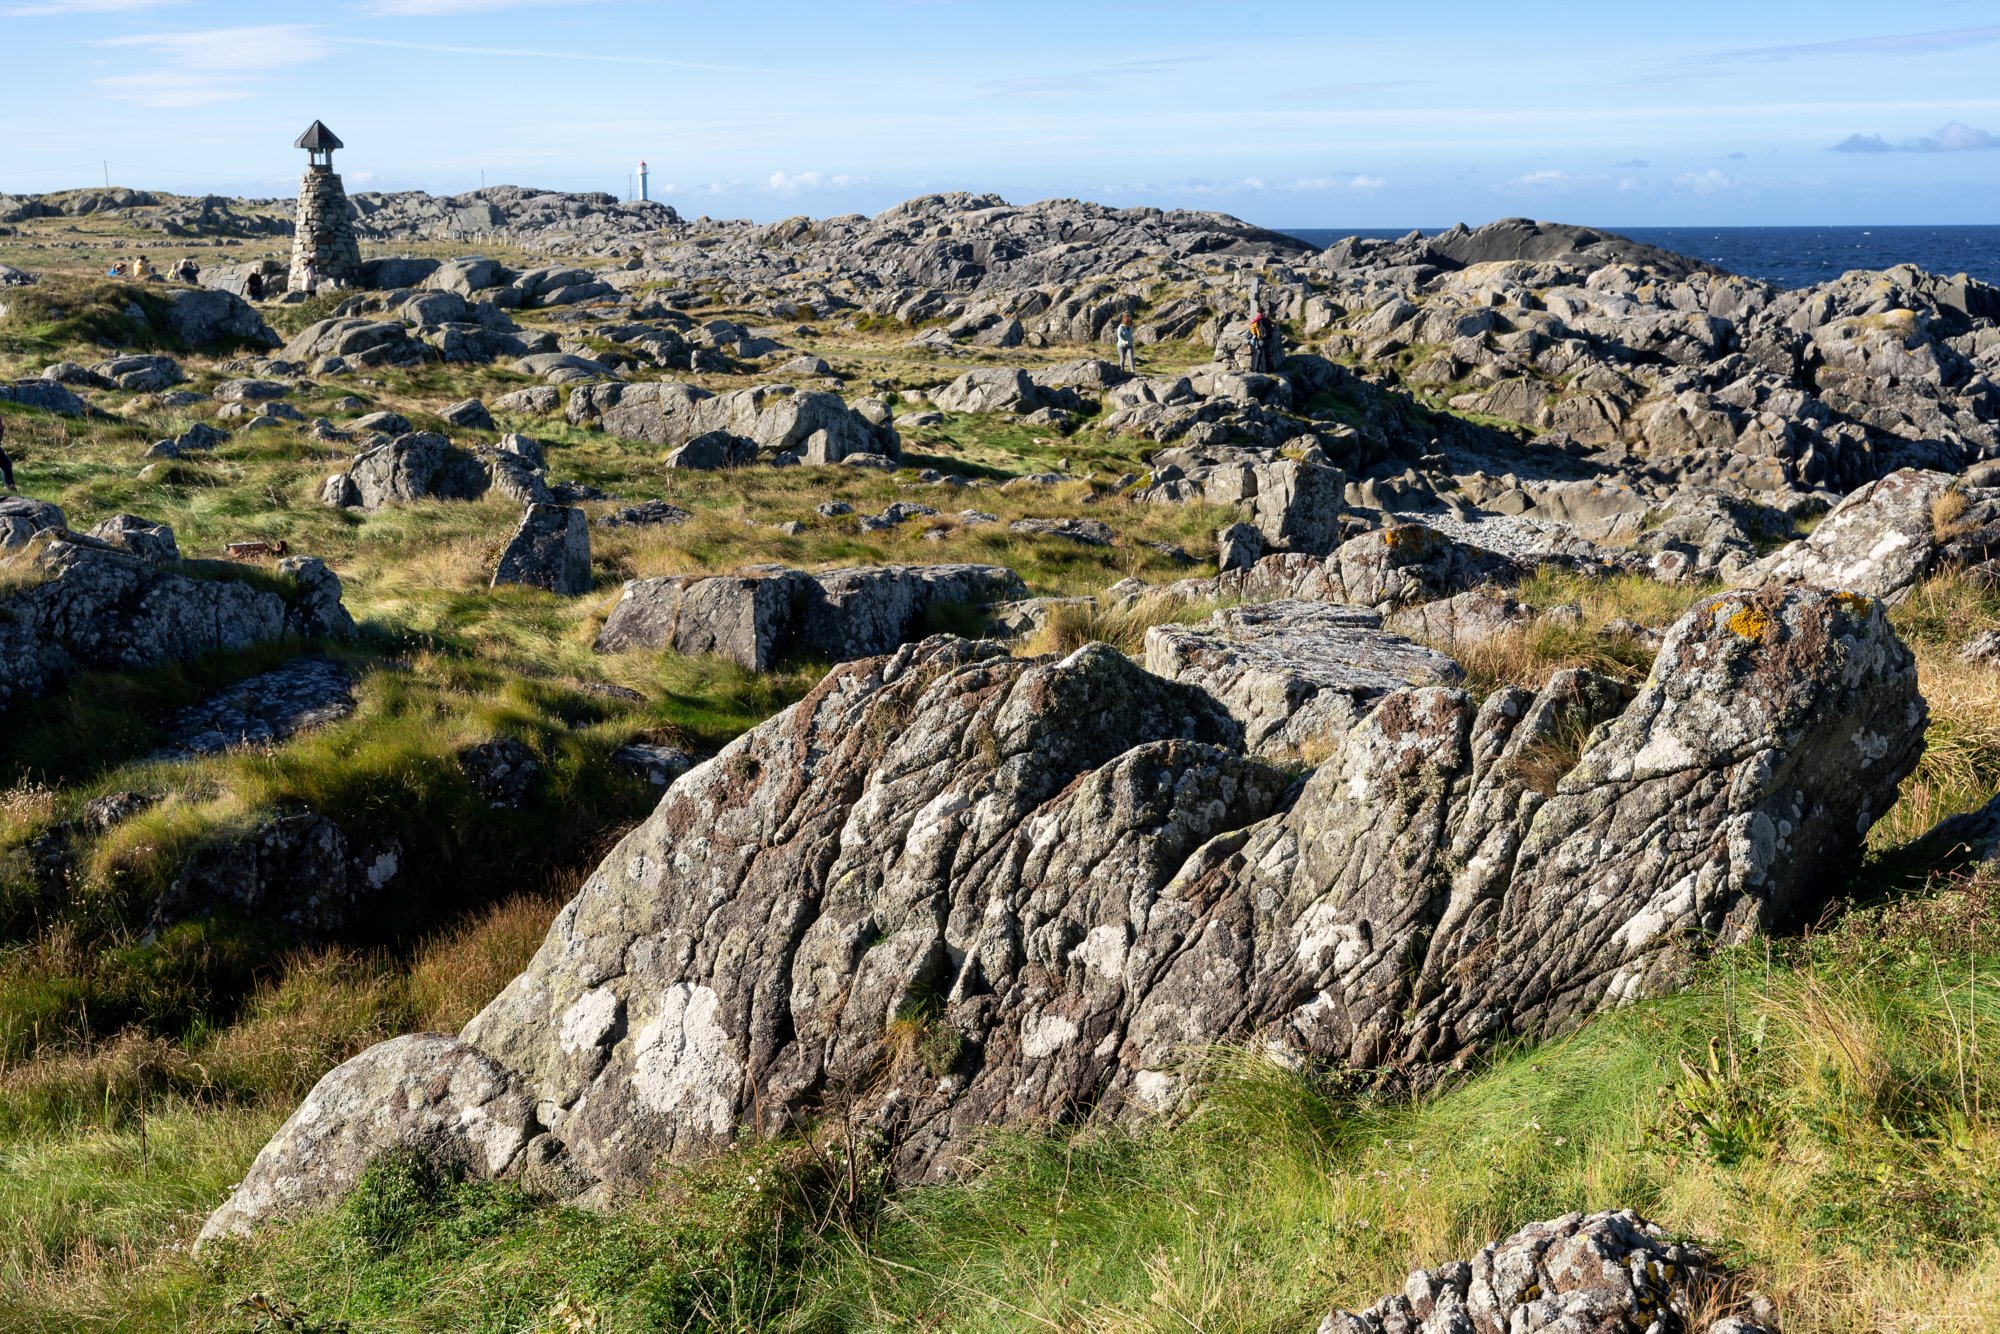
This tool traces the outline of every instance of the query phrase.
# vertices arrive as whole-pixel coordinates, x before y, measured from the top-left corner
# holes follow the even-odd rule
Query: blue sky
[[[317,116],[350,145],[336,160],[351,189],[462,190],[502,182],[625,193],[637,159],[650,160],[654,193],[689,214],[757,218],[873,210],[932,189],[991,189],[1019,202],[1055,196],[1224,210],[1273,226],[1430,226],[1519,214],[1604,225],[2000,222],[2000,0],[1622,5],[1322,3],[1299,6],[1097,0],[762,0],[754,5],[635,0],[0,0],[0,191],[43,191],[102,181],[177,192],[291,195],[302,159],[290,141]]]

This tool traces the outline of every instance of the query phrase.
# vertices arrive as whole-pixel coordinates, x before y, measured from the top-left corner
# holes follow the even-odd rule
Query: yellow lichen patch
[[[1831,595],[1830,600],[1837,608],[1859,618],[1866,618],[1873,610],[1874,600],[1866,595],[1850,591],[1838,591]]]
[[[1771,621],[1769,614],[1761,608],[1747,605],[1736,610],[1725,622],[1727,628],[1744,640],[1751,641],[1761,640],[1770,627]]]
[[[1433,530],[1421,524],[1407,524],[1390,527],[1384,530],[1384,541],[1391,551],[1408,552],[1424,548],[1433,537]]]

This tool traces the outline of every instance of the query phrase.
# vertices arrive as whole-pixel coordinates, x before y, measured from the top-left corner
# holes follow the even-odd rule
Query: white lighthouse
[[[641,201],[649,200],[648,181],[648,164],[642,159],[638,165],[638,175],[639,197]]]

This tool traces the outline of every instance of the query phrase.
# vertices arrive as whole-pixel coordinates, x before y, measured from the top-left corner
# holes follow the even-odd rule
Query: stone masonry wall
[[[327,171],[310,170],[302,177],[290,271],[290,287],[298,291],[303,283],[305,265],[311,264],[321,281],[352,282],[358,275],[360,256],[340,175]]]

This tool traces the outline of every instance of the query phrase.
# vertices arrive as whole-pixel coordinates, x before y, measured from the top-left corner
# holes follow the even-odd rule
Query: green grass
[[[833,1127],[662,1174],[646,1197],[597,1214],[544,1203],[510,1186],[465,1182],[405,1158],[386,1159],[338,1210],[192,1260],[177,1246],[270,1123],[253,1110],[204,1113],[171,1101],[139,1124],[15,1143],[10,1208],[33,1223],[0,1249],[0,1319],[10,1328],[246,1329],[256,1301],[319,1328],[386,1329],[1156,1330],[1265,1331],[1309,1329],[1332,1304],[1357,1307],[1399,1287],[1409,1267],[1461,1257],[1526,1222],[1578,1208],[1631,1207],[1721,1252],[1742,1282],[1776,1300],[1790,1330],[1979,1329],[2000,1315],[2000,1044],[2000,948],[1992,883],[1962,882],[1775,951],[1731,954],[1684,994],[1606,1015],[1569,1039],[1506,1055],[1438,1092],[1407,1100],[1229,1051],[1201,1057],[1207,1091],[1196,1112],[1176,1119],[994,1137],[977,1174],[960,1184],[884,1193],[872,1170],[849,1171]]]

